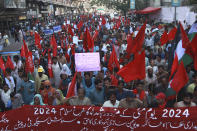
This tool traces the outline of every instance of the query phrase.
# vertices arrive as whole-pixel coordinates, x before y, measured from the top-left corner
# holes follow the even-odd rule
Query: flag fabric
[[[185,47],[185,50],[190,42],[188,37],[181,23],[180,24],[181,35],[182,41],[182,45],[184,49]]]
[[[48,52],[48,73],[50,78],[53,78],[52,63],[50,52]]]
[[[74,76],[70,84],[69,85],[67,93],[66,98],[67,99],[76,95],[76,90],[77,86],[76,88],[76,82],[77,72],[75,72]]]
[[[161,44],[161,46],[162,46],[168,42],[168,35],[166,31],[164,31],[163,35],[162,35],[160,40]]]
[[[40,35],[36,32],[34,34],[35,40],[35,44],[39,49],[43,49],[42,48],[40,43],[41,39]]]
[[[129,82],[133,80],[138,80],[138,79],[142,80],[146,77],[145,66],[145,51],[144,51],[140,54],[136,53],[133,61],[132,61],[119,70],[119,72],[117,74],[123,78],[125,82]]]
[[[6,64],[6,68],[9,68],[13,70],[15,69],[14,65],[11,59],[10,60],[10,56],[8,56],[7,59]]]
[[[84,36],[83,40],[84,38],[83,43],[83,47],[87,53],[88,49],[89,49],[89,50],[94,48],[94,42],[92,38],[88,29],[87,27],[84,35]]]
[[[0,67],[2,70],[5,75],[5,66],[2,56],[0,58]]]
[[[178,65],[179,63],[177,54],[175,52],[175,57],[173,62],[171,70],[171,74],[169,78],[170,81],[171,79],[171,78],[176,71],[176,70],[178,67]]]
[[[98,38],[99,33],[96,29],[95,32],[93,36],[93,40],[96,40],[97,36]]]
[[[68,25],[68,32],[73,38],[74,34],[72,30],[71,25]]]
[[[25,52],[24,45],[22,45],[20,52],[20,56],[23,57],[27,56],[25,54]]]
[[[57,56],[57,45],[56,40],[54,34],[51,38],[50,44],[52,45],[53,49],[53,55],[54,57]]]
[[[80,31],[83,26],[83,21],[81,21],[77,24],[77,27]]]
[[[175,26],[168,34],[168,40],[170,41],[174,40],[177,30],[177,28]]]
[[[177,94],[181,89],[182,88],[186,85],[189,79],[187,75],[187,73],[184,66],[183,62],[181,62],[178,67],[177,71],[174,77],[173,78],[173,79],[170,85],[173,89],[175,91],[176,91]]]
[[[30,73],[29,72],[33,73],[34,71],[34,66],[32,56],[32,52],[30,51],[29,50],[28,55],[26,59],[26,63],[24,64],[26,64],[25,69],[26,73]]]
[[[119,70],[120,68],[120,67],[117,57],[116,52],[114,47],[113,45],[113,49],[108,62],[108,68],[112,73],[113,71],[113,70],[116,66]]]
[[[24,52],[21,52],[24,54],[21,54],[25,56],[23,57],[26,57],[27,59],[29,50],[27,45],[25,41],[26,40],[23,40],[23,44]]]
[[[133,42],[134,45],[132,49],[132,53],[134,54],[140,51],[143,45],[145,37],[145,34],[146,24],[145,22],[143,26],[142,26],[134,40],[134,44]]]
[[[132,37],[133,33],[132,34],[128,36],[127,43],[127,50],[126,48],[127,55],[128,60],[129,59],[132,52],[133,45],[133,41]]]
[[[105,25],[106,23],[106,21],[104,17],[102,19],[102,25]]]
[[[192,57],[194,62],[194,67],[196,71],[197,69],[197,33],[191,42],[186,50],[186,54],[187,53]]]

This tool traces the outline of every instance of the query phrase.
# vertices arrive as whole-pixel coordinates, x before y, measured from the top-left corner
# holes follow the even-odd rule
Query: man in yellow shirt
[[[48,76],[43,73],[44,71],[45,70],[41,67],[39,68],[38,69],[38,75],[36,76],[35,83],[35,89],[36,93],[40,93],[40,90],[41,82],[45,80],[48,80]]]

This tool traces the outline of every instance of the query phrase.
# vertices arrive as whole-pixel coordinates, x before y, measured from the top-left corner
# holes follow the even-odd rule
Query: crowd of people
[[[166,24],[156,23],[153,21],[147,21],[151,28],[146,30],[143,50],[145,50],[146,78],[143,80],[135,80],[128,82],[126,82],[116,73],[122,68],[130,62],[133,58],[127,58],[127,40],[130,34],[134,38],[145,21],[141,19],[135,22],[129,19],[120,17],[116,19],[108,16],[94,15],[76,15],[71,16],[66,16],[63,22],[56,19],[49,20],[57,25],[61,25],[62,31],[49,36],[44,35],[44,30],[51,27],[46,25],[49,21],[36,21],[31,27],[32,33],[37,32],[42,37],[41,42],[42,50],[36,46],[31,50],[33,59],[34,71],[30,73],[26,71],[26,62],[25,58],[19,55],[13,56],[12,61],[14,68],[6,68],[4,72],[1,68],[0,87],[0,111],[5,111],[18,108],[24,105],[74,105],[78,106],[85,105],[92,106],[130,108],[153,107],[163,108],[168,107],[189,107],[196,106],[197,102],[197,75],[192,64],[188,65],[186,69],[189,77],[189,81],[173,99],[167,99],[166,92],[169,87],[169,78],[171,69],[169,65],[170,49],[172,45],[171,41],[161,47],[160,39],[161,35],[159,31],[166,31],[170,28],[178,26],[174,23],[170,27]],[[83,72],[79,72],[76,74],[75,91],[75,96],[68,97],[68,91],[74,78],[75,70],[75,60],[74,53],[90,52],[90,50],[85,51],[83,42],[84,40],[84,35],[87,27],[94,41],[93,52],[100,52],[101,71]],[[114,66],[112,70],[107,67],[113,47],[115,49],[117,58],[120,65],[120,69]],[[53,77],[50,76],[48,65],[49,59],[48,55],[52,55],[52,69]],[[57,49],[54,49],[50,42],[52,36],[54,36],[57,43]],[[77,37],[78,42],[74,43],[72,37]],[[57,56],[53,56],[53,50],[57,50]],[[190,26],[185,26],[185,31],[189,30]],[[4,62],[6,63],[8,57],[4,57]],[[95,32],[99,33],[94,37]],[[157,31],[152,31],[157,28]]]

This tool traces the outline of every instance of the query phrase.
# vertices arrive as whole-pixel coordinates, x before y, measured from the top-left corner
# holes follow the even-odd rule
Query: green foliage
[[[130,0],[123,0],[123,2],[122,2],[119,0],[92,0],[91,5],[105,6],[110,9],[114,9],[118,11],[120,11],[125,14],[127,12],[130,10]],[[135,4],[136,3],[135,7],[136,5],[136,10],[139,10],[145,8],[147,4],[146,5],[146,0],[136,0]]]

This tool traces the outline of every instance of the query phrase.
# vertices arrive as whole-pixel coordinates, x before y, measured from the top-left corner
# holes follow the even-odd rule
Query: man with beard
[[[95,79],[93,76],[92,78],[89,72],[87,72],[83,74],[85,75],[82,77],[82,85],[85,90],[86,94],[84,95],[87,97],[89,97],[89,95],[92,89],[93,90],[95,87],[95,82],[94,84]]]
[[[183,99],[184,100],[176,103],[175,103],[174,107],[193,107],[197,105],[193,102],[192,101],[192,97],[193,97],[191,93],[186,93]]]
[[[106,88],[103,88],[103,84],[102,80],[97,78],[95,81],[95,88],[94,89],[90,91],[89,97],[93,105],[98,106],[102,106],[104,102],[105,90],[104,89]]]
[[[148,87],[149,84],[154,84],[156,81],[156,76],[153,72],[153,68],[149,66],[147,70],[145,82],[146,83],[146,87]]]

